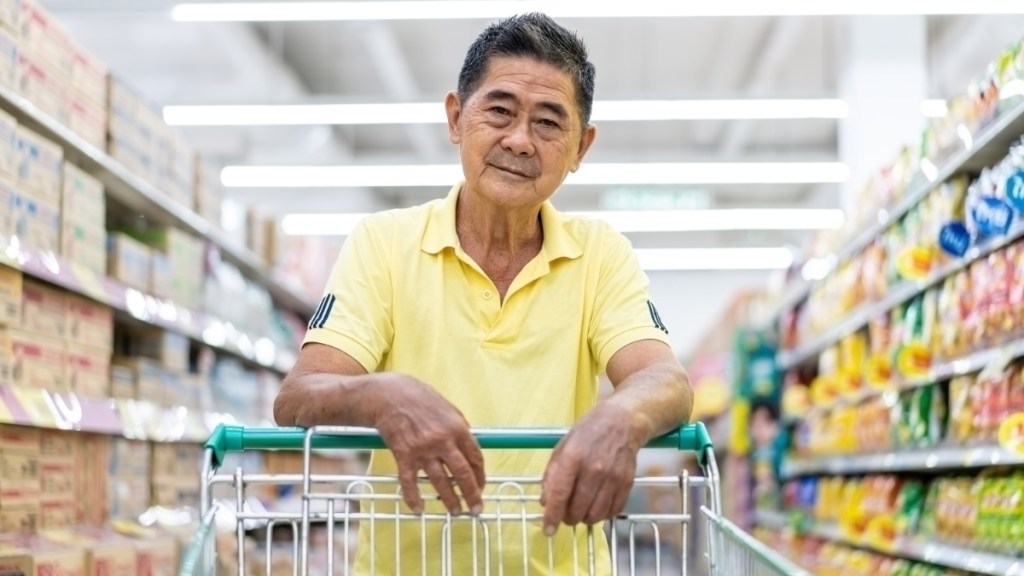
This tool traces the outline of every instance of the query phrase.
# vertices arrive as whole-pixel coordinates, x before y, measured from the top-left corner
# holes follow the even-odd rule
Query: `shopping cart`
[[[316,573],[349,575],[355,556],[349,536],[360,523],[368,524],[370,533],[382,526],[393,528],[394,540],[370,541],[370,550],[401,549],[397,542],[403,528],[419,538],[419,558],[405,559],[413,566],[406,569],[400,556],[386,573],[414,574],[574,574],[623,573],[634,574],[691,573],[727,576],[807,574],[721,517],[718,471],[709,435],[699,422],[653,440],[647,447],[694,452],[704,476],[692,476],[684,470],[675,476],[636,477],[633,492],[660,491],[662,504],[666,493],[671,494],[675,509],[625,513],[602,528],[574,528],[570,570],[549,544],[539,555],[547,558],[547,567],[537,565],[537,553],[528,551],[527,527],[539,527],[543,515],[539,502],[539,477],[488,478],[484,513],[474,516],[427,511],[420,516],[403,511],[395,477],[319,474],[312,470],[313,454],[334,449],[384,449],[384,443],[374,429],[347,427],[317,427],[309,429],[219,426],[207,442],[201,496],[201,525],[182,557],[180,576],[211,576],[218,573],[311,576]],[[229,473],[220,470],[228,453],[257,450],[303,450],[302,474],[275,475],[246,473],[239,467]],[[566,435],[567,429],[479,429],[472,431],[483,449],[551,449]],[[249,489],[269,486],[293,485],[301,496],[299,510],[269,511],[249,504]],[[218,514],[233,518],[232,557],[226,560],[216,554]],[[706,543],[698,548],[703,560],[695,570],[687,565],[696,518],[706,518]],[[213,499],[214,490],[231,490],[231,507]],[[702,514],[691,515],[691,491],[703,499]],[[327,536],[319,550],[310,543],[311,530]],[[510,554],[522,555],[514,568],[504,566]],[[255,531],[267,532],[255,546],[250,535]],[[473,536],[459,540],[452,535],[459,529]],[[276,540],[281,530],[290,537],[283,545]],[[373,565],[359,573],[378,573]],[[430,484],[424,477],[420,484],[425,490]],[[428,545],[428,531],[437,538]],[[280,557],[288,559],[282,571]]]

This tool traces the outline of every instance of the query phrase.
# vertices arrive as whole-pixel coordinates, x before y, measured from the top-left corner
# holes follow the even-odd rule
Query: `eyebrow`
[[[539,102],[539,106],[546,109],[550,112],[556,115],[559,119],[564,120],[569,117],[568,111],[558,102],[547,100],[543,100]],[[506,100],[517,101],[515,95],[505,90],[496,88],[487,92],[483,97],[485,101],[501,101]]]

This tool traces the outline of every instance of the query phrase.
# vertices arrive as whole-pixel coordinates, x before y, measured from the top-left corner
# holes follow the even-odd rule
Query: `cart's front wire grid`
[[[217,469],[217,451],[208,448],[202,504],[205,516],[211,524],[218,512],[235,525],[232,533],[197,540],[182,567],[182,576],[223,574],[280,576],[365,575],[379,574],[521,576],[541,574],[601,575],[610,574],[777,575],[801,573],[719,516],[718,475],[713,453],[708,448],[702,460],[702,477],[684,471],[675,476],[640,476],[634,479],[633,497],[660,502],[656,512],[629,510],[615,520],[593,526],[563,527],[554,538],[545,537],[541,530],[540,477],[488,477],[482,514],[451,514],[447,512],[425,477],[418,482],[427,506],[423,514],[413,514],[405,507],[396,477],[311,473],[312,435],[334,433],[333,427],[309,430],[304,443],[304,474],[251,474],[238,467],[230,473]],[[298,509],[268,511],[253,503],[250,491],[285,485],[299,491]],[[711,529],[704,543],[696,548],[691,543],[694,522],[706,523]],[[213,493],[235,500],[226,504],[213,500]],[[687,562],[694,552],[701,562],[697,563]]]

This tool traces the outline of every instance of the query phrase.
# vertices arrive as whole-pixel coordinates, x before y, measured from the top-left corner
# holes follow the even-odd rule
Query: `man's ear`
[[[595,141],[597,133],[597,129],[595,125],[589,124],[585,130],[581,139],[576,158],[571,169],[571,172],[576,172],[579,168],[585,156]]]
[[[455,144],[460,144],[461,136],[459,129],[459,121],[461,114],[461,105],[457,92],[451,91],[446,94],[445,101],[445,105],[450,143]]]

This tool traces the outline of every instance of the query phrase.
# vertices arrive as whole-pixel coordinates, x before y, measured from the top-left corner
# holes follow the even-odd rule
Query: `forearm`
[[[274,416],[278,425],[309,427],[319,425],[374,426],[380,393],[376,382],[384,375],[370,374],[347,376],[323,373],[310,373],[298,375],[289,375],[275,401]]]
[[[600,404],[621,409],[631,420],[631,427],[634,436],[642,446],[655,437],[670,431],[689,421],[693,404],[693,394],[685,370],[676,363],[658,363],[636,372],[623,380],[611,395],[604,399]]]

